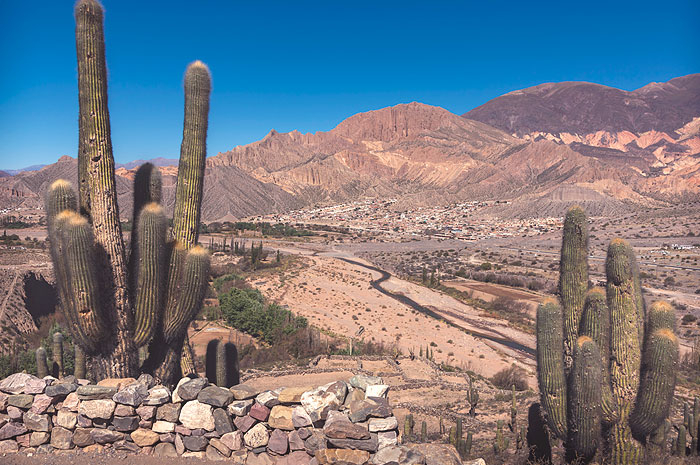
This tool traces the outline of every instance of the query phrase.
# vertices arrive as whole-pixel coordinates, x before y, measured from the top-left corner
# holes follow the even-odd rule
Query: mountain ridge
[[[413,102],[351,115],[329,131],[303,134],[298,131],[283,133],[272,130],[259,141],[232,149],[207,158],[203,219],[211,221],[274,213],[316,204],[344,202],[370,197],[394,198],[407,207],[473,200],[508,200],[519,208],[502,214],[511,215],[563,212],[568,204],[577,201],[593,205],[592,214],[639,205],[657,205],[673,201],[689,202],[700,193],[700,107],[700,75],[692,75],[661,83],[653,83],[631,92],[587,83],[548,83],[503,95],[461,116],[436,106]],[[0,201],[7,205],[40,208],[44,188],[57,176],[76,180],[76,159],[62,157],[58,162],[38,170],[0,179]],[[116,172],[122,217],[128,218],[131,206],[131,187],[136,163],[118,166]],[[177,169],[168,159],[161,159],[166,207],[171,208]],[[660,128],[637,132],[623,129],[625,124],[656,122],[669,113],[678,117]],[[554,119],[541,109],[557,107],[563,114]],[[640,104],[655,110],[637,121]],[[643,103],[627,104],[618,97],[630,94]],[[687,102],[684,108],[671,108],[680,100]],[[565,124],[568,131],[547,132]],[[617,97],[606,100],[611,91]],[[536,210],[526,205],[540,205]],[[667,131],[668,125],[679,126]]]

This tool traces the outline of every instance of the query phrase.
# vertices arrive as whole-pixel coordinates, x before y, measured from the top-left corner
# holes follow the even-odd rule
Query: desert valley
[[[674,73],[678,77],[628,91],[590,82],[548,82],[512,91],[457,112],[421,102],[371,106],[369,96],[380,88],[381,67],[375,66],[364,91],[342,88],[352,58],[333,36],[344,36],[350,10],[319,21],[308,7],[275,24],[281,5],[266,11],[264,28],[230,4],[201,22],[198,11],[188,11],[187,34],[171,35],[182,15],[175,4],[148,25],[149,41],[166,44],[139,64],[140,47],[106,48],[103,6],[96,0],[78,0],[74,8],[77,67],[77,154],[51,153],[53,163],[0,170],[0,462],[10,464],[187,464],[220,461],[242,465],[407,465],[700,464],[700,74]],[[336,56],[343,56],[342,76],[333,76],[333,85],[362,104],[326,132],[270,132],[257,142],[221,147],[221,128],[214,131],[219,153],[211,153],[212,126],[225,120],[217,98],[261,103],[274,81],[274,113],[283,121],[285,92],[308,99],[308,114],[329,89],[311,79],[331,70]],[[113,152],[107,82],[111,108],[124,109],[122,97],[137,89],[117,59],[108,71],[106,55],[117,49],[137,58],[127,73],[153,80],[126,118],[119,112],[114,128],[135,127],[139,105],[159,124],[136,144],[157,140],[171,115],[160,99],[173,89],[161,74],[194,43],[211,62],[190,61],[176,91],[185,98],[180,152],[117,164]],[[440,75],[441,50],[465,52],[454,40],[433,39],[394,19],[412,8],[404,5],[386,16],[403,29],[391,42],[418,55],[414,70],[398,76],[403,49],[376,55],[393,64],[389,86],[403,96],[425,69]],[[477,69],[494,66],[493,57],[517,58],[511,42],[535,42],[534,25],[516,39],[499,11],[498,35],[509,47],[482,56],[470,49],[466,60]],[[2,96],[30,107],[32,94],[56,88],[50,64],[44,82],[21,78]],[[308,20],[315,51],[327,40],[333,53],[311,53],[313,59],[292,65],[279,43],[296,52]],[[238,141],[265,109],[228,119],[244,126],[223,134]],[[348,51],[374,49],[382,32],[374,26],[372,41],[355,32]],[[25,156],[54,130],[32,126],[36,141],[21,141]],[[63,91],[51,90],[51,106],[64,117]],[[276,80],[268,82],[243,64],[250,60]],[[561,56],[549,72],[531,76],[558,76],[567,59]],[[134,38],[151,5],[134,15]],[[221,93],[212,92],[212,75],[221,86]],[[43,121],[36,113],[15,118]],[[319,40],[328,24],[338,28]],[[441,86],[434,76],[421,85]],[[467,84],[450,95],[465,95]]]
[[[406,440],[417,423],[426,425],[417,442],[443,442],[457,419],[470,436],[470,450],[462,457],[486,457],[488,462],[522,463],[521,431],[511,423],[511,403],[517,407],[516,422],[527,423],[527,407],[538,399],[535,325],[536,310],[547,297],[558,293],[563,217],[570,205],[581,205],[589,216],[589,264],[591,285],[605,285],[605,255],[610,240],[624,237],[634,247],[647,300],[666,299],[675,307],[682,367],[671,411],[672,422],[683,421],[683,404],[700,393],[700,75],[690,75],[630,92],[584,83],[545,84],[504,95],[461,116],[417,102],[354,115],[329,132],[311,134],[270,132],[263,140],[207,159],[200,242],[212,252],[212,280],[203,308],[188,330],[197,370],[203,374],[208,343],[218,339],[237,344],[243,381],[259,390],[317,385],[351,377],[359,372],[380,377],[389,388],[388,397]],[[0,177],[4,233],[0,253],[3,291],[0,313],[3,377],[17,369],[31,367],[32,349],[65,321],[60,312],[48,248],[43,199],[49,186],[60,177],[77,182],[78,160],[64,155],[56,164]],[[235,321],[225,297],[234,288],[242,312],[253,292],[262,303],[256,311],[278,311],[303,320],[303,331],[272,331]],[[116,176],[123,230],[132,228],[132,186],[139,166],[119,166]],[[174,208],[177,167],[174,160],[159,159],[165,209]],[[492,439],[501,421],[511,425],[511,449],[493,449]],[[468,395],[473,388],[481,392],[474,417]],[[590,111],[578,112],[581,100],[590,103]],[[250,253],[259,246],[263,249],[256,258]]]

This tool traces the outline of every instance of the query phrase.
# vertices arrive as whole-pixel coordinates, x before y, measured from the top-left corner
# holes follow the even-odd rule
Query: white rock
[[[180,412],[179,419],[180,423],[187,428],[192,429],[202,428],[208,431],[212,431],[216,428],[211,406],[200,402],[195,399],[184,404]]]
[[[368,385],[365,392],[366,397],[379,397],[386,398],[388,394],[389,389],[389,385]]]

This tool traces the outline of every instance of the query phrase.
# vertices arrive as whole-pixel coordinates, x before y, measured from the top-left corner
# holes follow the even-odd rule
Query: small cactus
[[[458,443],[457,444],[456,428],[453,426],[451,426],[449,431],[448,438],[448,443],[456,446]]]
[[[511,431],[516,432],[517,430],[517,410],[516,395],[515,384],[512,387],[512,392],[511,407],[510,411],[511,419],[510,427]]]
[[[493,444],[494,452],[497,456],[503,453],[507,450],[509,443],[508,439],[505,436],[503,430],[504,423],[503,420],[498,420],[497,425],[496,436],[495,440]]]
[[[35,356],[36,356],[37,374],[38,377],[41,378],[48,376],[49,372],[47,361],[46,351],[43,347],[39,347],[36,351]]]
[[[423,420],[421,426],[421,442],[423,442],[423,443],[427,442],[427,424],[425,420]]]
[[[476,408],[478,404],[479,400],[479,393],[474,385],[472,377],[469,377],[469,386],[467,392],[467,402],[469,406],[469,415],[473,417],[476,416]]]
[[[678,434],[676,442],[676,455],[680,457],[686,457],[686,425],[681,425],[678,429]]]
[[[237,350],[234,344],[230,343],[223,344],[218,340],[211,340],[207,346],[206,359],[206,374],[207,378],[215,382],[216,386],[228,388],[240,383],[240,376],[238,356]]]
[[[74,344],[74,376],[79,379],[85,379],[87,375],[86,372],[86,362],[85,353],[78,344]]]
[[[52,356],[53,362],[52,367],[55,377],[62,378],[64,375],[63,342],[64,340],[62,332],[55,332],[52,338]]]

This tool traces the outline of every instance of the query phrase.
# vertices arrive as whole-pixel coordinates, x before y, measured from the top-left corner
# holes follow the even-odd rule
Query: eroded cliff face
[[[700,73],[654,84],[629,92],[589,83],[550,83],[505,94],[459,117],[442,108],[414,102],[362,113],[347,118],[330,131],[304,134],[297,131],[286,133],[271,132],[261,140],[208,158],[202,219],[210,221],[283,211],[321,202],[342,202],[364,197],[387,197],[435,203],[471,200],[551,199],[561,186],[579,186],[566,194],[580,192],[582,201],[598,192],[608,201],[644,203],[684,201],[700,194]],[[0,178],[0,202],[11,207],[41,208],[44,188],[57,178],[77,179],[76,160],[65,157],[39,171]],[[122,217],[129,218],[131,207],[131,185],[135,169],[120,168],[116,173]],[[164,166],[164,205],[172,206],[177,167]]]

